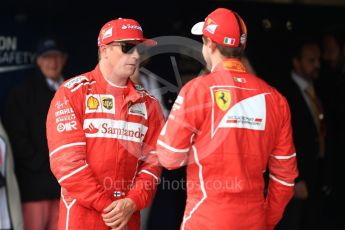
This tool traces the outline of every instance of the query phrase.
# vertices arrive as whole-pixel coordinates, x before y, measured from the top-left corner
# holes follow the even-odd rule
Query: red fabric
[[[43,229],[52,230],[56,230],[58,226],[59,210],[59,200],[43,200],[45,201],[30,202],[26,202],[22,205],[24,221],[24,226],[25,230],[34,230]]]
[[[108,229],[101,217],[104,208],[114,200],[127,197],[132,199],[139,210],[149,205],[155,193],[157,180],[160,175],[160,168],[157,163],[156,157],[153,153],[158,135],[156,131],[162,127],[163,116],[158,102],[144,91],[137,91],[129,80],[127,87],[120,88],[109,85],[104,79],[98,67],[93,71],[72,79],[64,83],[57,92],[51,104],[47,120],[47,132],[51,167],[52,171],[62,187],[62,193],[59,229],[65,229],[67,224],[70,229]],[[128,225],[129,229],[139,229],[139,214],[134,214]]]
[[[156,42],[153,40],[144,38],[143,34],[143,30],[138,22],[132,19],[121,18],[117,18],[119,19],[112,20],[106,23],[102,28],[98,37],[98,46],[106,45],[114,41],[145,41],[146,44],[151,45],[156,45]]]
[[[286,206],[293,194],[294,180],[297,176],[295,149],[293,144],[288,103],[277,91],[258,78],[246,72],[244,67],[237,59],[229,59],[218,64],[212,73],[196,78],[183,87],[173,106],[172,111],[158,139],[157,152],[159,159],[163,166],[169,169],[173,169],[187,164],[187,201],[182,229],[228,229],[228,228],[248,230],[250,229],[265,230],[267,226],[275,226],[280,219]],[[268,166],[271,175],[267,200],[264,197],[264,181],[263,174]]]
[[[244,45],[246,41],[247,31],[245,23],[242,19],[237,13],[227,9],[223,8],[218,8],[207,16],[204,22],[198,26],[193,28],[192,31],[193,34],[202,34],[218,44],[225,46],[234,47],[238,47],[243,44]]]

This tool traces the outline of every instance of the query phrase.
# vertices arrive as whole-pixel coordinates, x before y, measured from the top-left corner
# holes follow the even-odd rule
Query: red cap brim
[[[144,41],[143,39],[143,44],[150,46],[156,46],[157,45],[157,41],[156,41],[152,39],[145,39]]]

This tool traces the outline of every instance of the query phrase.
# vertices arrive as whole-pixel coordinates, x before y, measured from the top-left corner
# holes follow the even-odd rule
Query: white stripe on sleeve
[[[185,153],[189,152],[190,148],[179,149],[172,147],[171,146],[167,144],[162,141],[158,140],[157,143],[163,147],[169,150],[170,151],[177,153]]]
[[[64,145],[63,145],[53,150],[49,155],[50,157],[57,152],[63,149],[75,146],[79,146],[86,145],[86,142],[74,142],[76,143],[72,143]]]
[[[281,184],[289,187],[293,187],[294,185],[294,183],[288,183],[284,181],[280,180],[272,175],[271,173],[269,176],[269,177]]]
[[[285,160],[290,159],[294,157],[296,157],[296,153],[293,154],[285,156],[279,156],[271,155],[271,157],[272,157],[279,160]]]
[[[156,175],[151,172],[147,170],[141,170],[141,172],[140,170],[138,174],[143,173],[145,173],[154,177],[157,183],[159,183],[159,179]]]
[[[82,170],[88,166],[88,164],[86,164],[84,165],[70,173],[60,178],[58,181],[60,183],[66,179],[72,176]]]

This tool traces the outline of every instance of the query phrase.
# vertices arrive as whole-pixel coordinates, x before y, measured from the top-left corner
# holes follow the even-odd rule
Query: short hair
[[[216,43],[216,46],[219,51],[224,57],[231,58],[239,58],[243,56],[244,54],[244,48],[241,44],[240,46],[235,48],[226,46],[223,46]]]
[[[215,42],[216,46],[216,47],[223,56],[227,58],[239,58],[243,56],[244,56],[244,45],[240,45],[240,46],[235,48],[227,46],[224,46],[219,44]],[[204,35],[202,38],[202,39],[205,44],[207,44],[208,41]]]
[[[309,35],[303,34],[296,34],[290,45],[290,58],[292,59],[297,58],[295,59],[299,59],[302,57],[302,53],[305,46],[312,45],[319,45],[320,47],[320,41],[318,36],[314,34]]]
[[[325,36],[329,36],[333,37],[339,46],[340,47],[342,47],[345,43],[345,27],[340,27],[338,28],[333,28],[326,30],[323,34],[323,39]]]

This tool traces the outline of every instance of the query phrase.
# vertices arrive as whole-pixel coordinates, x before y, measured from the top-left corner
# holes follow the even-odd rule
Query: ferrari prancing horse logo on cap
[[[231,95],[229,90],[225,90],[221,89],[222,90],[217,90],[215,93],[216,103],[219,108],[223,111],[225,111],[230,107],[231,101]]]

